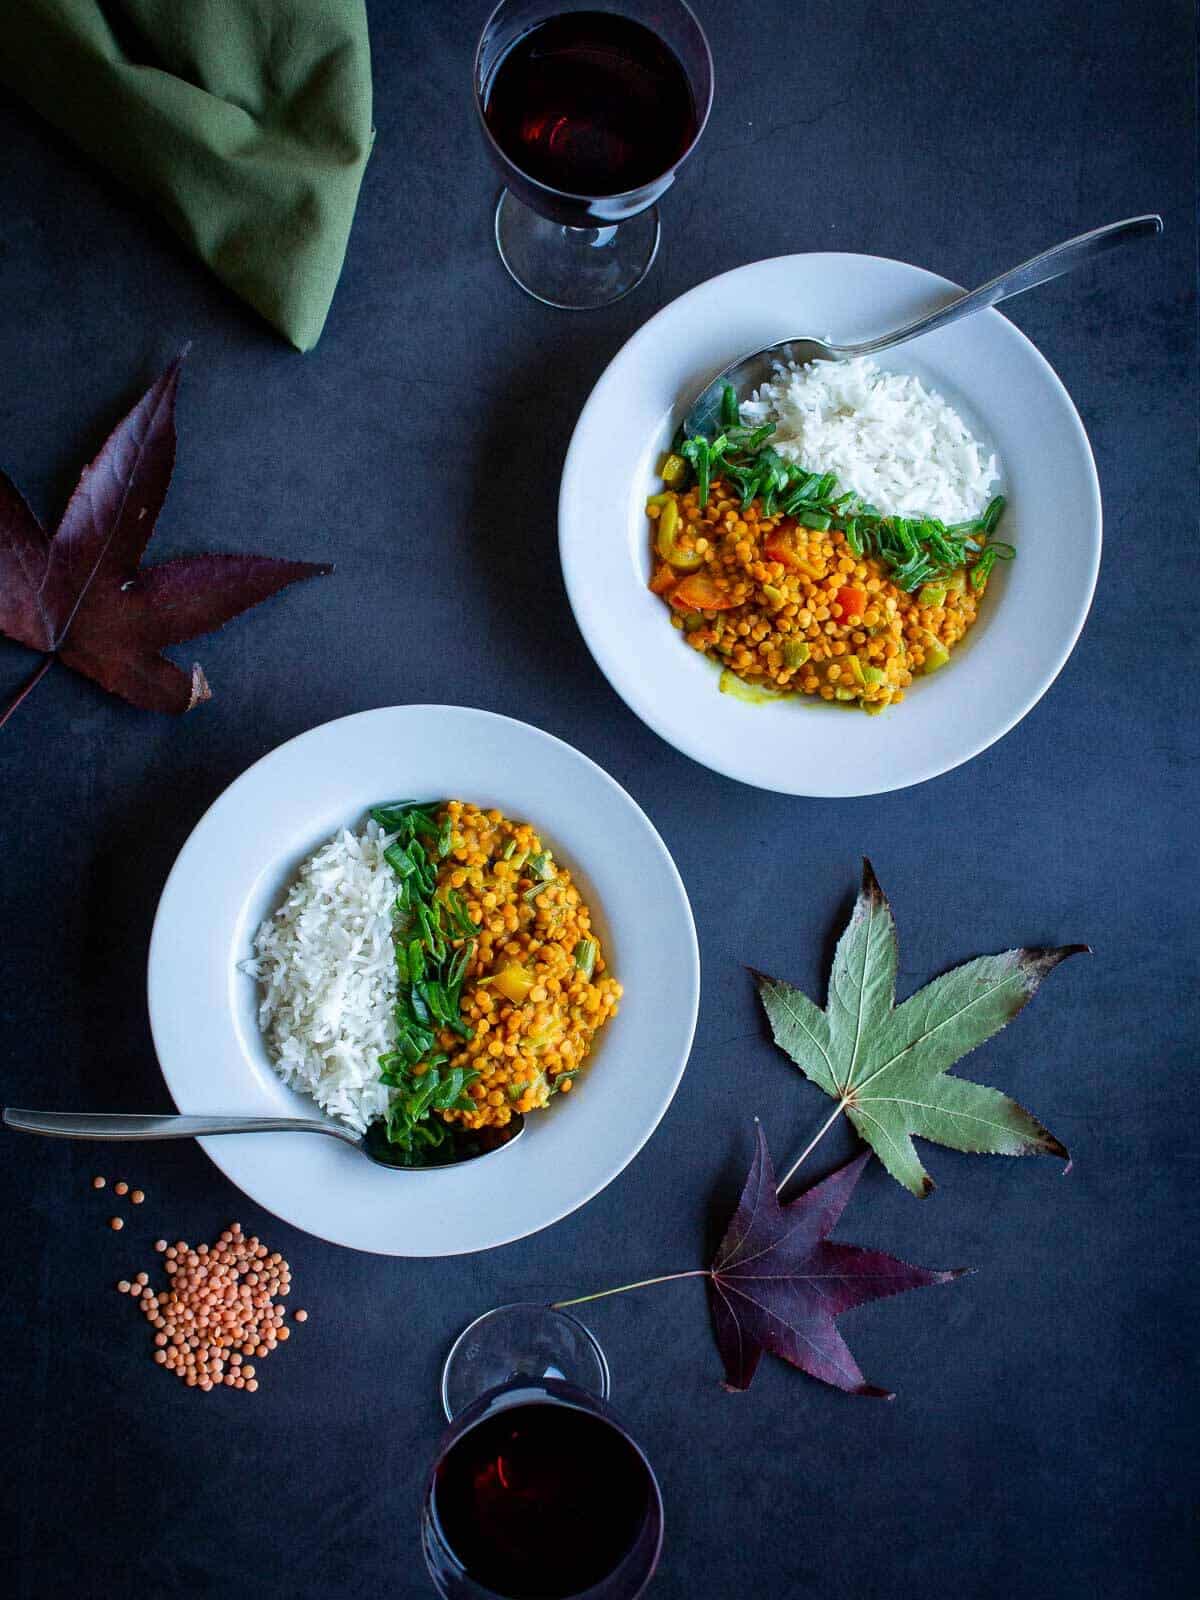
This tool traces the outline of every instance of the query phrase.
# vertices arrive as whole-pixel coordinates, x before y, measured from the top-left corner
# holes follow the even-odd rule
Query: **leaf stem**
[[[580,1297],[551,1303],[550,1309],[563,1309],[639,1288],[684,1278],[699,1276],[709,1276],[707,1269],[692,1269],[694,1270],[654,1277]]]
[[[778,1184],[776,1194],[780,1195],[798,1169],[843,1111],[848,1101],[842,1099],[837,1102],[833,1111]]]
[[[23,701],[37,685],[48,671],[56,658],[53,654],[47,654],[38,668],[0,716],[0,729],[4,726]]]

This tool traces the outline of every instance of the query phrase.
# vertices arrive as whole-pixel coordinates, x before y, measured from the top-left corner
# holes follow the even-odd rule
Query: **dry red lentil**
[[[255,1236],[245,1237],[239,1223],[232,1223],[214,1244],[191,1247],[183,1239],[170,1246],[162,1239],[154,1247],[163,1253],[167,1284],[153,1289],[145,1272],[136,1274],[133,1282],[121,1279],[117,1290],[139,1298],[139,1308],[154,1332],[153,1360],[186,1384],[208,1394],[220,1386],[257,1391],[256,1369],[243,1359],[250,1354],[262,1360],[289,1336],[282,1307],[274,1301],[290,1288],[290,1265],[277,1253],[271,1253]]]

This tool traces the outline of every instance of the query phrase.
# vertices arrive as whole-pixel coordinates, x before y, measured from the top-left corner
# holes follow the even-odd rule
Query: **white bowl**
[[[200,1141],[223,1173],[257,1203],[312,1234],[355,1248],[404,1256],[438,1256],[491,1248],[541,1229],[582,1205],[620,1173],[653,1132],[675,1092],[691,1048],[699,1000],[699,952],[687,895],[666,847],[644,814],[612,778],[570,746],[524,723],[466,707],[410,706],[369,711],[321,726],[285,744],[252,766],[221,795],[196,826],[172,869],[160,901],[149,950],[148,997],[153,1037],[168,1088],[182,1113],[321,1116],[313,1101],[285,1087],[272,1070],[257,1020],[258,985],[239,970],[260,922],[276,904],[299,863],[341,825],[358,825],[369,805],[399,798],[463,798],[533,824],[571,870],[594,914],[610,967],[626,988],[618,1014],[603,1030],[575,1093],[528,1117],[522,1140],[491,1157],[439,1172],[389,1172],[340,1142],[307,1134],[231,1135]]]
[[[1008,503],[1000,533],[1017,547],[1017,560],[995,567],[979,620],[942,672],[914,684],[900,705],[874,718],[797,696],[758,706],[718,693],[715,664],[685,645],[660,599],[647,590],[651,567],[645,499],[658,486],[653,469],[692,397],[718,370],[744,354],[800,333],[852,342],[877,335],[939,306],[956,286],[920,268],[870,256],[827,253],[774,258],[739,268],[702,284],[662,310],[629,340],[599,379],[579,418],[566,460],[559,502],[560,551],[566,585],[577,622],[600,668],[630,708],[669,743],[718,772],[764,788],[799,795],[837,797],[883,793],[932,778],[972,758],[1010,730],[1039,700],[1065,663],[1086,619],[1098,573],[1102,511],[1095,468],[1083,426],[1062,384],[1034,346],[996,310],[987,310],[881,357],[879,365],[915,373],[951,400],[971,429],[996,450]]]

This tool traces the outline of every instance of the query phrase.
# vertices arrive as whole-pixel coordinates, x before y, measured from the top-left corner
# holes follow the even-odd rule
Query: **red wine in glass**
[[[568,195],[604,198],[640,189],[674,168],[695,138],[699,116],[687,74],[673,50],[646,24],[615,13],[581,10],[551,17],[521,35],[499,62],[484,105],[485,121],[498,145],[520,170],[538,183]]]
[[[575,310],[609,304],[640,282],[654,259],[660,237],[656,204],[704,129],[712,99],[712,61],[704,35],[685,0],[614,0],[602,11],[586,0],[502,0],[484,28],[475,61],[475,97],[486,146],[506,185],[495,216],[497,247],[507,268],[522,288],[545,303]]]
[[[657,1483],[645,1457],[599,1397],[558,1379],[521,1377],[487,1392],[455,1420],[429,1481],[422,1524],[422,1543],[429,1574],[444,1600],[567,1600],[585,1594],[589,1600],[636,1600],[655,1571],[662,1538],[662,1505]]]

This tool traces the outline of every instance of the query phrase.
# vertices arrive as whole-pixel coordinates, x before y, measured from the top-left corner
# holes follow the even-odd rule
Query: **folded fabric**
[[[311,349],[321,333],[342,266],[360,184],[372,141],[369,41],[364,0],[0,0],[0,81],[151,202],[221,280],[258,310],[301,350]]]

